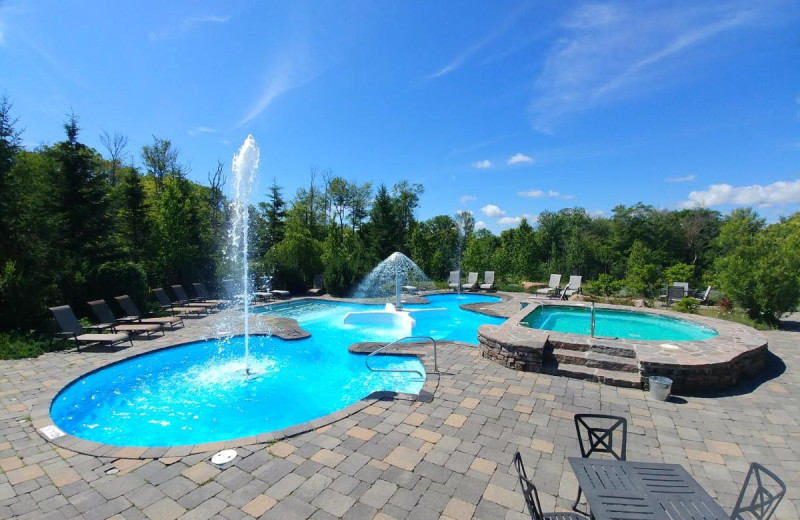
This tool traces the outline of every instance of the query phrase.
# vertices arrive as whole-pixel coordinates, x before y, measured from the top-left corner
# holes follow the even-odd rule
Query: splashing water
[[[231,206],[233,216],[230,234],[231,256],[236,271],[241,271],[241,277],[243,300],[244,339],[245,355],[244,367],[246,375],[250,375],[249,344],[249,320],[250,290],[248,252],[248,244],[249,214],[248,207],[252,186],[259,163],[260,153],[259,147],[252,135],[248,135],[238,153],[234,154],[232,165],[232,170],[234,178],[234,199]]]
[[[432,289],[433,285],[425,274],[411,259],[399,252],[395,252],[380,263],[364,278],[352,292],[352,297],[360,299],[387,298],[394,296],[396,309],[401,308],[401,294],[404,286],[410,286],[418,290],[427,290]]]

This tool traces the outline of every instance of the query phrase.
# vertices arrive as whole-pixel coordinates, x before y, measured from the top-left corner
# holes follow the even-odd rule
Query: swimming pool
[[[294,317],[302,328],[312,333],[309,339],[289,341],[263,336],[250,336],[250,349],[256,378],[243,378],[243,338],[203,341],[161,350],[116,363],[80,378],[63,389],[52,402],[50,414],[55,424],[65,432],[91,441],[124,446],[175,446],[234,439],[280,429],[322,417],[356,402],[375,391],[385,390],[417,394],[425,381],[417,374],[369,371],[364,365],[364,356],[348,353],[348,345],[364,341],[389,341],[397,338],[394,332],[344,325],[341,318],[348,312],[375,306],[316,301],[276,305],[261,311],[277,315]],[[479,295],[443,295],[430,297],[431,305],[447,309],[447,319],[425,321],[413,333],[477,344],[477,327],[484,323],[501,323],[503,319],[460,310],[458,306],[466,303],[497,302],[498,298]],[[369,363],[375,367],[425,371],[421,362],[414,356],[375,356]]]
[[[611,309],[596,309],[595,318],[595,336],[602,337],[632,339],[651,341],[697,341],[709,339],[717,336],[718,332],[712,328],[684,320],[641,312]],[[520,322],[532,328],[562,332],[589,335],[591,331],[591,309],[583,307],[550,305],[541,305]]]

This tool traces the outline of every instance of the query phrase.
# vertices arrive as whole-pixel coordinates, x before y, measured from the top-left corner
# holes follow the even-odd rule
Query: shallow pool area
[[[342,318],[346,313],[376,306],[318,300],[302,300],[263,307],[255,313],[294,318],[312,337],[293,341],[262,335],[251,336],[249,342],[252,376],[244,375],[243,337],[201,341],[155,351],[109,365],[72,382],[53,399],[50,411],[54,424],[66,433],[91,441],[122,446],[178,446],[229,440],[282,429],[323,417],[346,407],[377,391],[419,394],[425,381],[425,366],[415,355],[379,355],[370,359],[370,366],[416,372],[394,372],[372,371],[365,366],[365,355],[349,353],[348,347],[354,343],[375,341],[386,342],[396,339],[402,331],[345,325]],[[452,295],[430,296],[430,304],[409,307],[435,307],[447,310],[436,319],[420,320],[413,334],[477,344],[477,328],[484,323],[501,324],[505,319],[461,310],[459,306],[468,303],[496,303],[500,298],[478,295]]]
[[[648,341],[697,341],[709,339],[717,336],[718,332],[712,328],[688,321],[665,316],[633,311],[612,309],[597,309],[595,315],[595,328],[594,335],[598,337],[630,339]],[[591,309],[587,307],[548,305],[542,305],[527,316],[521,323],[532,328],[587,335],[591,334]]]

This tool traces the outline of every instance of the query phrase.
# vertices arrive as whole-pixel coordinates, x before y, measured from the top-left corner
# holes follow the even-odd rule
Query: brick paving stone
[[[398,446],[382,460],[387,463],[409,471],[412,471],[419,464],[423,457],[419,452],[409,449],[403,446]]]
[[[212,479],[222,471],[220,469],[204,461],[188,468],[182,472],[182,475],[188,478],[197,484],[202,484]]]
[[[443,515],[454,520],[470,520],[475,512],[476,506],[470,503],[461,500],[457,498],[451,498],[447,504],[443,512]]]
[[[337,492],[331,489],[325,489],[321,494],[312,501],[312,505],[313,505],[327,512],[336,517],[341,517],[355,504],[355,500],[346,495]]]
[[[383,507],[397,490],[398,486],[390,482],[383,480],[377,480],[364,495],[360,497],[360,501],[374,508],[379,509]]]
[[[328,449],[321,449],[311,457],[311,460],[319,463],[329,467],[335,467],[346,458],[344,455],[334,452]]]
[[[266,520],[306,520],[315,512],[316,508],[310,504],[294,497],[290,496],[280,502],[268,511],[263,517]]]
[[[260,517],[267,511],[276,505],[277,501],[272,497],[262,494],[253,499],[240,509],[244,512],[253,517]]]
[[[174,520],[178,518],[186,512],[186,510],[173,500],[166,497],[159,501],[145,508],[143,511],[146,516],[154,520]]]

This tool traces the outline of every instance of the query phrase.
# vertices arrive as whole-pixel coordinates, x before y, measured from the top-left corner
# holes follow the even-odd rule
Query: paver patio
[[[481,357],[477,345],[440,343],[439,366],[442,373],[433,401],[383,400],[325,427],[274,443],[254,444],[238,449],[240,457],[220,469],[209,463],[210,452],[145,460],[88,456],[52,445],[35,431],[28,415],[39,396],[61,386],[91,366],[101,366],[119,357],[112,351],[61,352],[30,360],[0,361],[0,518],[62,519],[73,518],[100,519],[250,518],[281,519],[366,518],[399,519],[453,518],[510,519],[525,518],[524,502],[510,464],[515,451],[520,450],[547,509],[567,509],[577,493],[576,481],[565,459],[578,453],[572,416],[583,411],[620,414],[630,419],[628,459],[682,464],[728,511],[732,508],[750,462],[760,462],[772,468],[790,488],[775,518],[800,519],[800,353],[800,314],[790,316],[786,330],[767,332],[771,354],[768,373],[728,392],[703,396],[683,396],[668,403],[650,400],[646,392],[554,376],[513,371]],[[206,336],[220,315],[187,321],[187,327],[161,339],[136,341],[135,352]]]

